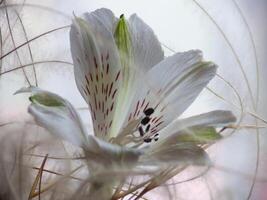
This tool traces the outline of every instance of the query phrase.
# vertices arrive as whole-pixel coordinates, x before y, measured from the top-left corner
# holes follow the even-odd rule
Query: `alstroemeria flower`
[[[31,104],[28,110],[34,117],[38,124],[46,128],[52,133],[70,142],[83,148],[87,157],[97,164],[103,164],[102,168],[108,167],[106,163],[112,163],[116,166],[125,166],[133,168],[140,166],[154,166],[158,167],[181,163],[192,164],[206,164],[209,160],[207,155],[201,147],[202,144],[210,143],[221,138],[216,128],[235,122],[236,119],[230,111],[219,110],[184,119],[178,118],[190,105],[214,76],[217,68],[214,63],[203,61],[201,50],[194,50],[181,53],[177,53],[172,56],[165,58],[160,43],[150,27],[143,22],[135,13],[127,21],[122,14],[118,19],[109,9],[100,9],[90,13],[86,13],[80,18],[75,17],[72,24],[70,34],[71,53],[73,58],[75,78],[77,86],[84,99],[88,104],[93,122],[94,134],[89,136],[86,132],[73,106],[66,100],[54,94],[38,89],[28,89],[33,93],[31,97]]]

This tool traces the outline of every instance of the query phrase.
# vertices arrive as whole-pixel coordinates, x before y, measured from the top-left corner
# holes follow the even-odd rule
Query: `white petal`
[[[148,150],[144,156],[142,156],[142,160],[144,164],[151,165],[158,165],[164,167],[170,167],[170,165],[191,165],[189,164],[198,165],[206,165],[210,164],[210,160],[209,157],[205,151],[201,148],[195,145],[184,143],[185,144],[182,143],[178,144],[174,144],[160,148],[154,149],[148,149]]]
[[[214,111],[202,114],[187,118],[183,119],[179,119],[175,121],[165,128],[161,130],[160,134],[160,138],[158,142],[159,143],[164,141],[165,139],[173,136],[180,133],[181,131],[185,129],[189,129],[193,127],[222,127],[228,124],[233,123],[236,121],[236,117],[233,115],[231,111],[217,110],[215,111]]]
[[[149,129],[145,134],[144,138],[148,138],[154,135],[171,122],[177,117],[184,112],[195,99],[202,90],[214,76],[216,71],[216,65],[202,61],[202,55],[200,51],[196,50],[182,53],[178,53],[165,59],[151,69],[145,74],[141,75],[141,80],[136,88],[135,97],[131,104],[128,115],[124,123],[126,124],[131,120],[145,117],[144,116],[144,111],[149,108],[154,108],[154,113],[148,117],[151,119],[142,129]]]
[[[129,27],[131,34],[132,44],[133,48],[134,64],[136,68],[140,68],[146,71],[164,59],[164,54],[163,52],[160,44],[152,29],[146,24],[135,14],[129,18]]]
[[[148,102],[144,98],[146,97],[148,90],[145,85],[145,81],[144,76],[147,71],[156,64],[163,60],[164,56],[162,49],[158,40],[154,34],[152,29],[147,25],[135,14],[130,17],[128,24],[128,28],[130,32],[131,46],[129,50],[132,52],[127,66],[125,66],[126,69],[123,74],[124,79],[123,84],[123,88],[120,92],[119,98],[119,110],[116,110],[115,118],[114,120],[115,122],[111,132],[112,136],[116,136],[129,122],[130,120],[134,118],[138,119],[142,113],[141,108],[136,108],[142,104],[144,109]]]
[[[53,93],[46,91],[40,89],[36,87],[31,87],[27,88],[23,88],[15,93],[29,92],[32,94],[30,98],[32,102],[28,109],[29,112],[34,118],[37,123],[48,130],[53,134],[73,144],[78,146],[83,147],[88,145],[88,138],[79,116],[73,107],[68,101],[57,95]]]
[[[116,18],[111,10],[104,8],[100,8],[91,13],[86,13],[85,16],[86,19],[88,15],[90,19],[90,15],[92,15],[96,18],[103,23],[103,24],[107,29],[109,31],[112,33],[114,32],[114,28],[116,23],[118,19]]]
[[[185,111],[197,97],[203,89],[215,75],[216,71],[216,65],[212,63],[202,61],[202,55],[200,51],[189,51],[182,53],[178,53],[166,59],[151,69],[147,75],[149,83],[151,87],[156,88],[160,91],[159,94],[161,101],[160,103],[166,106],[164,113],[164,122],[170,122]]]
[[[112,33],[107,29],[105,24],[100,20],[100,10],[98,12],[86,15],[86,20],[78,19],[74,20],[74,23],[71,28],[70,37],[71,50],[74,64],[75,79],[79,90],[86,101],[89,105],[93,121],[94,129],[96,135],[101,138],[106,138],[112,123],[113,114],[116,106],[115,104],[121,79],[121,71],[118,52]],[[106,12],[104,12],[104,19],[106,19]]]
[[[44,107],[40,105],[36,104],[31,104],[28,109],[28,111],[34,118],[38,125],[39,125],[45,128],[49,131],[56,136],[73,144],[77,146],[84,147],[87,141],[87,138],[85,138],[81,128],[80,128],[79,124],[70,117],[68,113],[65,112],[59,108],[52,108]]]

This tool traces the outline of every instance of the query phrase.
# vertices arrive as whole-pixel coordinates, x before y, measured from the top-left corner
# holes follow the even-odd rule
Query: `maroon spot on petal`
[[[99,100],[98,105],[99,109],[101,109],[101,102]]]
[[[133,116],[135,117],[136,114],[139,106],[139,101],[138,101],[135,108],[135,111]]]
[[[157,129],[153,129],[152,131],[151,129],[151,134],[153,134],[159,131]]]
[[[117,89],[115,89],[112,95],[112,98],[113,100],[117,91]]]
[[[92,82],[93,80],[93,78],[91,73],[89,73],[89,75]]]
[[[98,83],[98,74],[96,74],[96,80]]]
[[[96,57],[94,55],[94,63],[96,70],[98,68],[97,61],[96,62]]]
[[[162,112],[166,109],[167,106],[166,105],[159,111]]]
[[[108,84],[106,85],[105,94],[107,94],[108,90]]]
[[[110,111],[112,111],[114,106],[114,102],[113,102],[110,108]]]
[[[94,120],[96,120],[96,114],[94,110],[93,112]]]
[[[88,95],[87,91],[82,87],[82,89],[85,95]]]
[[[143,110],[143,111],[147,109],[149,105],[149,102],[148,102]]]
[[[156,128],[160,126],[164,121],[159,122],[155,127],[156,127]]]
[[[94,94],[95,107],[97,111],[97,103],[96,98],[96,94]]]
[[[111,126],[113,121],[111,120],[109,124],[109,129]]]
[[[113,81],[110,86],[109,92],[108,95],[110,97],[113,85]]]
[[[145,102],[145,100],[144,98],[141,105],[141,109],[142,108]]]
[[[86,89],[89,95],[90,95],[90,91],[88,87],[88,85],[86,85]]]
[[[162,116],[164,115],[161,116],[154,122],[155,124],[164,117]]]
[[[128,121],[130,121],[132,117],[132,113],[131,112],[128,118]]]
[[[139,108],[136,116],[139,116],[140,112],[140,110]]]
[[[120,75],[120,71],[119,71],[116,76],[115,81],[117,81]]]
[[[85,74],[85,78],[88,85],[89,85],[89,81],[87,76]]]
[[[150,122],[153,122],[159,118],[155,117],[151,119],[153,120]]]
[[[109,63],[107,63],[106,72],[107,75],[109,72]]]
[[[96,94],[98,94],[98,89],[96,84],[95,87]]]
[[[159,102],[154,108],[155,111],[160,104]]]

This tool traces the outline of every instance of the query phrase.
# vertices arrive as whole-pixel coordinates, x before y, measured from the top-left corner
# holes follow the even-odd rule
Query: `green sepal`
[[[29,99],[32,103],[36,103],[46,106],[51,107],[55,107],[64,106],[64,103],[58,98],[57,97],[45,94],[36,94],[31,96],[30,95]]]
[[[216,130],[214,127],[193,127],[195,128],[191,128],[176,136],[176,138],[175,138],[177,142],[187,143],[191,143],[202,144],[208,143],[221,139],[222,137]]]

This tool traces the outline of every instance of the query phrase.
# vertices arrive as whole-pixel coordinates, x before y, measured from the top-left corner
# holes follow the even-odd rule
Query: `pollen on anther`
[[[144,141],[145,143],[149,143],[153,140],[150,138],[145,138]]]
[[[154,109],[153,108],[149,108],[145,110],[144,109],[144,114],[147,116],[149,116],[154,113]]]
[[[144,125],[148,124],[151,119],[152,118],[146,117],[141,120],[141,124]]]
[[[138,128],[138,130],[140,134],[140,136],[144,136],[145,133],[144,132],[141,126]]]

